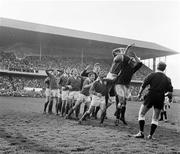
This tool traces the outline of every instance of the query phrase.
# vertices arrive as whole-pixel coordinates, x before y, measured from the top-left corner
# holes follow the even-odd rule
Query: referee
[[[144,89],[149,85],[151,87],[148,89],[148,93],[144,96],[144,101],[140,108],[139,113],[138,122],[139,120],[139,129],[140,129],[138,134],[134,135],[135,138],[144,138],[144,134],[145,116],[151,107],[153,107],[153,113],[151,125],[150,133],[147,138],[149,139],[153,139],[152,137],[158,125],[158,120],[160,113],[163,108],[164,104],[165,94],[167,92],[173,93],[173,89],[170,78],[167,77],[164,72],[166,68],[166,64],[163,62],[159,62],[159,63],[157,66],[157,72],[154,72],[148,75],[143,82],[138,95],[139,99],[141,99],[141,96]]]

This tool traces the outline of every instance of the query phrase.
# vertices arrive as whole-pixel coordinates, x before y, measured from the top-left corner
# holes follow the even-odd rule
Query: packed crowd
[[[12,75],[1,75],[0,78],[0,96],[22,96],[39,97],[43,97],[43,91],[36,92],[35,89],[38,88],[43,88],[44,86],[44,84],[43,79],[35,79],[31,77],[17,76],[19,77]],[[27,87],[32,89],[33,90],[28,90],[24,89]]]
[[[15,55],[14,53],[10,52],[6,52],[0,51],[0,68],[3,69],[11,71],[25,72],[38,73],[38,69],[35,67],[33,65],[30,61],[27,60],[29,59],[24,58],[26,59],[18,59]]]
[[[37,56],[28,56],[21,60],[16,57],[14,53],[0,51],[0,69],[3,69],[11,71],[25,72],[38,73],[40,69],[41,70],[45,70],[51,68],[62,69],[68,72],[69,71],[70,73],[73,68],[76,68],[79,74],[83,71],[86,66],[90,65],[92,68],[94,64],[98,62],[100,65],[101,69],[101,73],[105,76],[106,76],[111,64],[111,60],[105,59],[98,59],[90,57],[83,58],[83,63],[80,58],[63,58],[55,56],[56,57],[50,56],[42,56],[41,59]],[[0,76],[1,80],[0,87],[1,91],[0,95],[14,95],[14,93],[20,93],[15,95],[19,95],[24,95],[24,87],[36,88],[40,88],[44,89],[43,79],[33,78],[29,78],[21,76],[22,77],[18,77],[11,75],[12,76],[7,76],[3,75],[5,76]],[[152,71],[148,68],[144,64],[133,76],[132,80],[137,80],[142,81],[146,75],[150,73]],[[139,89],[139,86],[131,86],[132,95],[136,97]]]
[[[81,60],[81,58],[75,58],[66,57],[68,58],[63,58],[59,56],[42,56],[40,61],[40,57],[38,56],[28,56],[23,59],[18,59],[15,55],[14,53],[0,51],[0,67],[1,69],[5,69],[11,71],[25,72],[38,73],[40,69],[41,70],[45,70],[49,68],[58,68],[69,69],[76,68],[79,72],[83,71],[84,67],[88,65],[92,65],[98,62],[99,63],[101,64],[101,67],[104,74],[106,75],[109,70],[111,64],[111,60],[103,59],[98,59],[90,57],[87,58],[87,57],[83,59],[83,63]],[[135,73],[133,77],[133,80],[138,80],[142,81],[146,75],[153,71],[150,69],[144,65],[143,65],[140,70]]]

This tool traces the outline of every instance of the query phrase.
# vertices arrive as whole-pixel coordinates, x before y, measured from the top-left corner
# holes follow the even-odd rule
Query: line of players
[[[71,118],[71,115],[74,111],[76,119],[78,119],[81,104],[84,103],[84,114],[80,120],[79,122],[80,122],[86,118],[86,117],[92,113],[92,115],[96,120],[97,118],[97,114],[100,109],[104,110],[105,106],[105,102],[106,84],[103,80],[104,75],[101,72],[100,64],[96,63],[94,66],[93,70],[89,70],[91,69],[89,65],[86,68],[79,76],[77,69],[67,70],[46,70],[46,72],[48,76],[45,80],[46,90],[46,101],[44,105],[44,113],[46,113],[46,110],[49,103],[48,113],[52,115],[52,111],[53,103],[55,103],[55,108],[57,116],[60,112],[61,116],[65,116],[67,119]],[[110,103],[114,103],[113,102],[110,98]]]
[[[47,97],[46,102],[44,108],[45,113],[47,106],[49,102],[49,113],[53,113],[52,112],[53,99],[56,103],[56,115],[59,111],[63,117],[65,115],[68,120],[74,111],[76,112],[76,118],[78,118],[79,113],[81,104],[84,103],[85,104],[84,113],[79,122],[80,124],[89,115],[95,110],[95,117],[97,117],[97,112],[101,109],[102,113],[101,121],[104,117],[106,112],[104,112],[114,101],[111,99],[107,90],[107,82],[119,85],[117,90],[115,86],[115,93],[119,96],[116,100],[116,120],[121,120],[125,124],[126,124],[124,116],[125,114],[125,106],[118,108],[117,103],[126,105],[127,94],[129,94],[128,86],[132,77],[131,68],[134,68],[134,65],[131,66],[131,60],[141,63],[136,56],[136,55],[132,50],[128,51],[132,45],[131,45],[126,48],[124,52],[119,49],[115,49],[119,52],[114,56],[111,72],[109,77],[103,80],[103,76],[101,73],[99,64],[95,64],[93,71],[88,72],[87,69],[79,75],[76,69],[72,69],[72,71],[68,72],[61,70],[46,70],[48,78],[45,82],[47,85],[46,95]],[[149,109],[153,107],[153,114],[151,126],[150,134],[147,138],[151,139],[158,125],[158,119],[162,108],[163,110],[165,93],[169,92],[170,95],[172,95],[173,89],[170,78],[169,78],[163,73],[166,68],[166,63],[160,62],[157,67],[157,72],[149,74],[144,80],[139,92],[138,97],[141,100],[143,90],[149,85],[148,93],[144,97],[144,101],[141,105],[138,118],[140,130],[138,134],[134,135],[134,137],[139,138],[144,138],[144,134],[143,134],[145,122],[145,116]],[[124,72],[126,72],[122,78],[122,79],[129,78],[127,86],[121,83],[114,83]],[[129,60],[126,64],[125,61],[124,56],[128,57]],[[109,102],[105,102],[105,97],[109,97]],[[121,118],[117,118],[119,114],[121,114]],[[117,113],[118,109],[120,108],[120,113]],[[123,98],[122,102],[120,103],[121,97]],[[130,67],[126,67],[127,64]],[[115,75],[115,81],[113,80]],[[119,68],[120,70],[116,72]]]

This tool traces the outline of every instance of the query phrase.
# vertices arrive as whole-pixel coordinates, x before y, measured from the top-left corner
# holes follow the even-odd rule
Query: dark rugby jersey
[[[152,73],[147,76],[143,82],[142,87],[143,88],[144,88],[148,85],[150,85],[149,92],[152,92],[165,94],[167,92],[173,92],[173,89],[170,78],[167,77],[164,73],[160,72],[154,72],[156,73]]]
[[[68,75],[62,75],[59,79],[59,83],[58,84],[62,86],[65,86],[68,80]]]
[[[117,55],[113,60],[112,67],[111,65],[110,72],[117,75],[118,75],[117,82],[118,84],[122,84],[126,85],[130,84],[130,82],[134,73],[142,66],[142,63],[140,62],[138,62],[136,66],[133,68],[130,66],[128,62],[129,62],[130,58],[129,56],[125,55],[124,55],[120,54],[122,55]],[[120,75],[119,73],[120,71]]]
[[[49,88],[50,86],[50,81],[49,77],[47,77],[44,82],[46,86],[46,88]]]
[[[86,78],[83,83],[83,86],[81,92],[83,94],[86,96],[90,96],[89,95],[90,86],[86,88],[84,86],[88,85],[93,82],[94,81],[92,81],[88,78]]]
[[[95,93],[99,93],[103,96],[105,96],[107,91],[106,90],[106,84],[105,84],[99,80],[96,80],[93,84],[90,89],[90,93],[93,93],[91,94]]]
[[[57,78],[53,75],[47,71],[46,72],[50,80],[50,87],[49,85],[50,89],[54,90],[52,89],[58,89]]]
[[[71,85],[72,87],[72,88],[68,90],[72,91],[80,91],[81,89],[81,79],[82,81],[81,77],[78,77],[76,78],[72,76],[72,77],[69,78],[67,82],[67,85]]]
[[[122,68],[124,64],[125,66],[127,64],[129,59],[128,60],[127,56],[120,54],[122,55],[118,55],[114,58],[109,72],[114,74],[118,75],[118,74]]]
[[[84,70],[81,74],[81,76],[86,77],[88,77],[89,72],[86,70]],[[95,74],[95,80],[96,80],[98,76],[96,72],[94,72]]]
[[[142,65],[141,61],[140,63],[139,61],[136,66],[133,68],[128,64],[124,65],[123,66],[123,67],[120,74],[119,75],[117,79],[117,82],[118,84],[129,85],[133,76],[134,73],[139,69],[140,69],[140,68]]]

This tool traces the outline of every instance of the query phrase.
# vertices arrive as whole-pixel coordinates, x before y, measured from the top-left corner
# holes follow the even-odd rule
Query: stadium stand
[[[100,63],[102,71],[105,76],[109,70],[111,63],[111,59],[101,59],[90,57],[85,57],[82,63],[81,57],[78,58],[74,57],[69,57],[63,58],[59,56],[49,56],[51,55],[41,57],[41,61],[39,56],[27,56],[23,58],[25,59],[18,59],[13,52],[6,52],[0,51],[0,69],[6,71],[15,72],[19,74],[20,72],[23,74],[17,76],[13,74],[4,75],[0,75],[0,88],[1,90],[0,95],[23,96],[44,97],[43,96],[44,84],[45,75],[40,78],[39,79],[38,74],[46,69],[51,68],[55,68],[57,69],[62,68],[66,70],[76,68],[80,75],[80,72],[84,69],[86,65],[90,65],[93,66],[96,62]],[[133,78],[133,82],[138,81],[142,81],[146,75],[153,71],[152,70],[146,66],[144,64],[139,71],[134,74]],[[133,96],[137,96],[140,84],[132,84],[131,87],[131,91]],[[27,73],[31,73],[31,75],[35,74],[38,76],[36,77],[23,75]],[[26,93],[26,91],[29,91],[30,89],[31,93]],[[39,94],[36,96],[35,93]],[[41,89],[43,90],[37,90],[39,89],[37,88]]]

